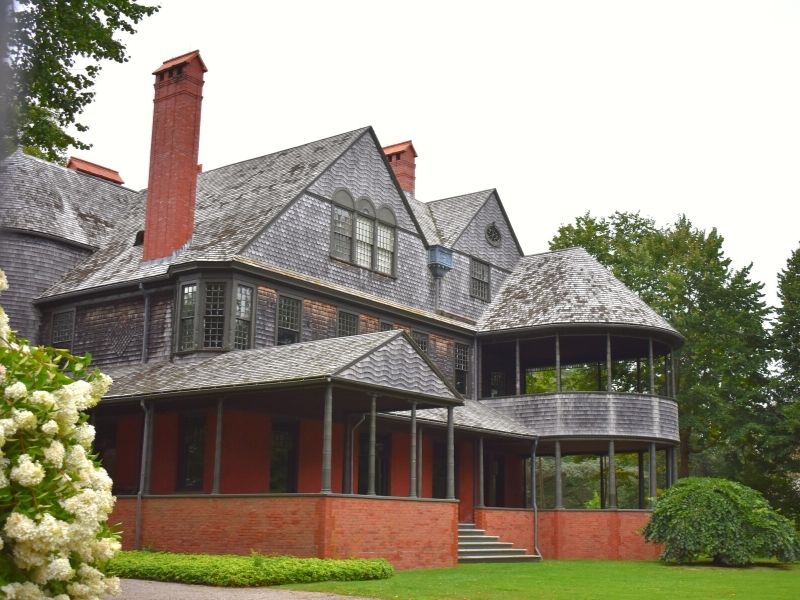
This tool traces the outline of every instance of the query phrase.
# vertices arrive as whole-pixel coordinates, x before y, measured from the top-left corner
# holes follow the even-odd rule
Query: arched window
[[[352,196],[347,190],[338,190],[333,196],[331,248],[331,256],[391,276],[394,270],[396,239],[396,218],[391,208],[384,206],[377,210],[369,199],[362,197],[355,203]]]

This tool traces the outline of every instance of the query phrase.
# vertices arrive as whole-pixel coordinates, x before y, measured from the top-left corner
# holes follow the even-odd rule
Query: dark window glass
[[[376,495],[389,496],[390,466],[390,439],[388,435],[376,435],[375,462],[375,491]],[[358,494],[368,494],[369,433],[361,433],[359,440]]]
[[[203,486],[205,438],[205,428],[206,416],[202,414],[181,415],[179,428],[178,465],[178,473],[177,490],[201,490]]]
[[[61,348],[68,349],[71,347],[73,335],[73,327],[74,319],[72,310],[65,312],[61,312],[53,314],[52,329],[52,345]]]
[[[295,493],[297,489],[297,456],[298,438],[297,427],[291,423],[273,422],[272,434],[270,474],[270,493]]]
[[[234,340],[234,349],[249,349],[251,346],[251,326],[253,299],[253,288],[247,286],[239,285],[237,287]]]
[[[392,274],[394,261],[395,237],[395,231],[393,227],[379,222],[377,225],[377,233],[376,258],[375,269],[379,272],[386,274]]]
[[[391,323],[385,322],[381,322],[380,325],[380,330],[383,331],[391,331],[395,328],[394,327]]]
[[[293,298],[285,297],[281,296],[279,299],[277,313],[277,329],[278,333],[277,342],[278,345],[284,345],[299,342],[300,335],[301,301]]]
[[[333,208],[333,235],[331,252],[334,257],[349,261],[351,260],[351,253],[353,229],[353,211],[335,206]]]
[[[337,336],[347,336],[356,335],[358,332],[358,315],[340,311],[338,314],[337,329]]]
[[[456,343],[454,347],[455,386],[458,391],[463,394],[467,393],[468,386],[469,366],[469,346],[465,344]]]
[[[492,371],[490,375],[490,395],[493,397],[506,395],[506,376],[505,372],[499,371]]]
[[[178,350],[188,350],[193,349],[195,344],[194,337],[194,328],[197,300],[197,284],[188,284],[181,287],[180,316],[180,321]]]
[[[472,258],[470,270],[471,275],[470,292],[471,296],[486,301],[490,301],[490,268],[488,264]]]
[[[203,329],[203,348],[222,348],[224,340],[225,310],[225,283],[207,283],[205,286],[205,297]]]
[[[429,338],[428,334],[416,331],[412,331],[411,335],[413,340],[420,348],[423,352],[428,353],[428,344]]]

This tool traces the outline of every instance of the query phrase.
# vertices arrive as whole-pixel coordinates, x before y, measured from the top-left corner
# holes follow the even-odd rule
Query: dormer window
[[[344,261],[388,275],[393,275],[396,249],[396,219],[391,209],[385,206],[376,211],[370,199],[362,198],[356,203],[347,190],[338,190],[333,197],[331,236],[331,256]]]
[[[202,279],[185,283],[179,287],[178,309],[179,317],[176,348],[179,353],[200,350],[211,350],[248,349],[252,347],[253,300],[254,288],[234,281],[206,281]]]

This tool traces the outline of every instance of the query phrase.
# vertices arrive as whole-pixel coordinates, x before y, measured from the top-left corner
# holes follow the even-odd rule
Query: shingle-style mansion
[[[680,334],[581,248],[524,256],[496,189],[425,202],[415,197],[415,149],[411,141],[383,147],[370,126],[204,172],[197,166],[204,63],[197,51],[168,60],[154,72],[155,96],[149,186],[141,192],[125,188],[118,172],[75,158],[64,168],[17,152],[1,162],[0,263],[11,285],[3,300],[13,328],[31,340],[93,355],[95,363],[116,381],[93,415],[97,450],[114,481],[117,504],[111,520],[122,524],[124,546],[195,552],[276,553],[321,557],[384,556],[399,568],[452,565],[459,561],[552,558],[652,558],[659,552],[640,536],[652,496],[674,481],[678,428],[671,352],[683,342]],[[567,503],[568,465],[578,455],[599,464],[599,509]],[[621,457],[633,465],[635,498],[619,496]]]

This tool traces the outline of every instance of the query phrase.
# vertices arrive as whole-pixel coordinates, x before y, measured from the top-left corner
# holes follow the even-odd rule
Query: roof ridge
[[[474,191],[461,194],[458,194],[451,196],[428,201],[419,201],[423,203],[423,204],[428,205],[448,200],[452,200],[458,198],[485,193],[491,193],[496,191],[496,188],[489,188],[487,189]]]

